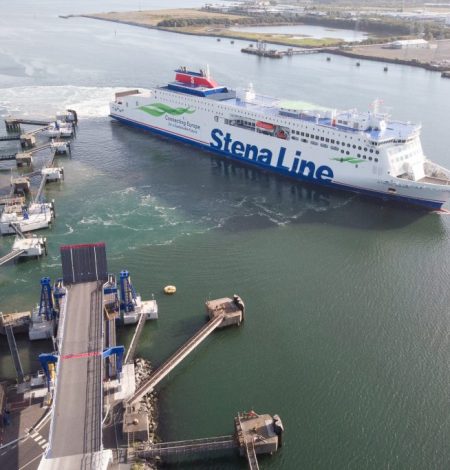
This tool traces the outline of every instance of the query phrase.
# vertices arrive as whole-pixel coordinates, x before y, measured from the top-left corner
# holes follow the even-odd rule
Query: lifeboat
[[[256,123],[256,127],[258,127],[258,128],[270,131],[273,131],[275,127],[274,125],[266,122],[261,121],[257,121]]]

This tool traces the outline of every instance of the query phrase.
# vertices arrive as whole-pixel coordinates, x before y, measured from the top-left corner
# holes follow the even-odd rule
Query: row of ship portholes
[[[344,146],[351,147],[354,149],[363,150],[363,148],[360,146],[357,147],[355,144],[351,145],[353,144],[338,141],[334,139],[324,138],[326,137],[314,136],[312,133],[311,135],[308,133],[296,131],[292,131],[294,135],[295,134],[322,141],[333,144],[341,145]],[[364,151],[368,151],[371,153],[379,154],[378,150],[369,149],[365,147],[364,147]],[[303,138],[302,141],[304,142]]]

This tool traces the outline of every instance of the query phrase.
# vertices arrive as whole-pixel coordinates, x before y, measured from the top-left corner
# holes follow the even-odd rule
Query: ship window
[[[374,161],[377,162],[378,162],[378,158],[374,158]]]
[[[304,136],[304,132],[301,132],[301,136]]]
[[[350,147],[352,145],[349,143],[348,142],[347,147]]]
[[[336,141],[336,144],[339,145],[341,143],[338,141]]]
[[[363,159],[366,159],[366,156],[364,154]]]
[[[372,157],[370,155],[368,159],[370,160],[368,161],[372,161]]]
[[[345,142],[342,142],[341,145],[344,146],[345,146]]]
[[[346,151],[346,154],[349,155],[349,151]]]
[[[365,146],[364,151],[367,151],[367,148]]]
[[[345,150],[341,149],[341,153],[344,153],[344,151]]]
[[[377,149],[375,153],[378,155],[379,153],[379,151]]]
[[[332,139],[329,141],[333,144],[336,142],[334,141],[336,140]]]
[[[321,138],[319,136],[315,136],[315,139],[318,140]]]
[[[323,141],[324,141],[324,137],[320,137],[320,140]]]
[[[356,145],[353,145],[353,149],[356,149]]]
[[[325,139],[326,142],[330,142],[330,139],[328,138]]]
[[[126,102],[126,106],[128,107],[128,102]]]
[[[361,158],[361,156],[358,152],[357,157],[360,158]]]
[[[303,141],[301,142],[308,143],[308,140],[303,138],[303,139],[300,140]]]
[[[305,136],[308,137],[309,137],[309,133],[306,133]]]
[[[373,149],[370,149],[369,152],[372,153],[373,153]]]
[[[360,146],[358,146],[358,150],[362,150],[362,147]]]

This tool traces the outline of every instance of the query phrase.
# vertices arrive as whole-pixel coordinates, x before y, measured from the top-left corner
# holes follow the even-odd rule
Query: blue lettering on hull
[[[314,162],[301,159],[301,151],[297,151],[291,165],[286,165],[286,148],[281,146],[278,155],[275,159],[272,151],[266,148],[261,148],[252,144],[246,144],[237,140],[233,140],[230,133],[225,133],[216,127],[211,133],[212,140],[209,145],[212,149],[221,153],[230,154],[234,157],[252,162],[257,162],[270,168],[274,168],[292,176],[297,176],[302,178],[324,182],[331,181],[334,175],[333,171],[330,167],[323,165],[317,168]],[[276,161],[276,165],[272,165],[272,161]]]
[[[394,194],[338,183],[332,181],[333,175],[332,169],[326,166],[321,166],[315,171],[316,179],[306,177],[298,171],[302,161],[304,168],[308,162],[304,160],[300,160],[301,151],[296,151],[296,157],[293,159],[292,168],[295,172],[289,172],[283,171],[276,167],[270,166],[265,162],[271,157],[271,152],[267,149],[260,149],[255,145],[246,144],[244,151],[243,156],[239,156],[220,150],[221,142],[220,134],[210,133],[215,142],[209,144],[197,142],[189,138],[177,135],[172,132],[165,130],[127,118],[110,113],[111,117],[127,125],[143,130],[149,131],[161,136],[192,145],[203,150],[212,151],[223,156],[236,158],[236,160],[270,170],[277,173],[296,178],[313,183],[318,183],[331,189],[342,190],[387,201],[407,204],[417,206],[427,210],[439,210],[445,201],[422,199],[398,194]],[[259,155],[261,155],[261,159],[257,160]]]

